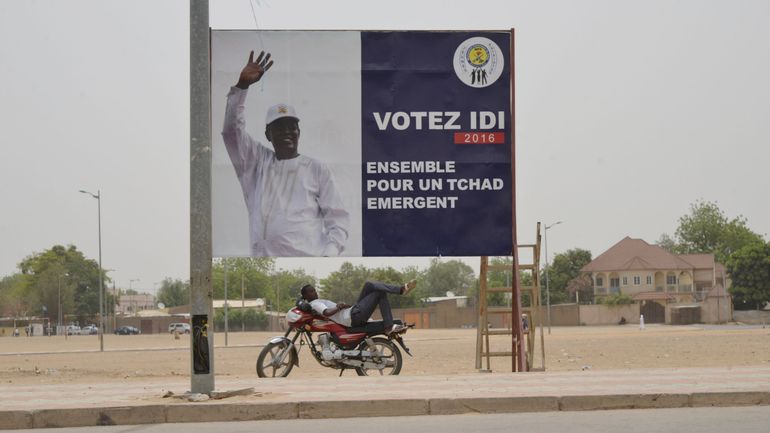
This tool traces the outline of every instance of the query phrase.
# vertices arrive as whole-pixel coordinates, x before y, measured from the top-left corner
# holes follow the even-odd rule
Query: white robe
[[[348,236],[349,216],[337,191],[332,173],[326,165],[303,154],[291,159],[277,160],[273,151],[252,138],[245,130],[244,107],[247,90],[232,87],[228,96],[222,135],[229,155],[242,189],[249,215],[249,219],[252,256],[278,257],[339,255],[343,250]]]

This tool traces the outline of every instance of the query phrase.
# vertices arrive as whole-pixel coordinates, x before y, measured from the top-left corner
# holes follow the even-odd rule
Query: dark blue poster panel
[[[506,32],[361,32],[362,196],[362,256],[437,256],[509,255],[512,250],[512,212],[510,79],[509,56],[510,34]]]

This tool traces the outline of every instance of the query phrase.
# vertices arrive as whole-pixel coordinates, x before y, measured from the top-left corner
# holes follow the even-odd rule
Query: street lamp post
[[[551,308],[550,301],[549,278],[549,266],[548,249],[547,232],[550,228],[554,226],[562,223],[562,221],[558,221],[550,225],[545,225],[544,232],[545,255],[546,263],[545,271],[546,287],[547,318],[548,328],[548,334],[551,335]]]
[[[58,278],[58,288],[57,313],[57,336],[59,331],[58,327],[61,327],[62,323],[62,314],[61,291],[61,275],[59,275]]]
[[[88,194],[97,200],[98,208],[98,233],[99,277],[99,333],[100,351],[104,351],[103,331],[104,327],[103,312],[104,314],[103,293],[102,247],[101,242],[101,199],[100,190],[97,190],[96,194],[83,190],[79,190],[80,193]]]

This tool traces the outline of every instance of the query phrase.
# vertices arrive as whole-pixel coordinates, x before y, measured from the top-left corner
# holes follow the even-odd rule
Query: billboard
[[[211,33],[212,125],[212,234],[213,256],[433,256],[506,255],[512,252],[512,156],[510,32],[323,31],[215,31]]]

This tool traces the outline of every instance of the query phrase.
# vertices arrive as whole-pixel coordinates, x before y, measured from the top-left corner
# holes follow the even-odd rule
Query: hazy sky
[[[327,1],[211,0],[211,27],[219,29],[414,29],[419,30],[516,29],[516,74],[518,233],[521,242],[533,241],[536,221],[565,222],[549,231],[549,255],[576,247],[588,249],[596,256],[627,235],[653,242],[664,232],[673,233],[679,218],[697,198],[714,201],[731,217],[744,214],[751,229],[766,236],[770,229],[770,205],[765,197],[770,187],[770,25],[770,1],[473,1]],[[102,192],[103,265],[119,285],[153,291],[164,277],[189,278],[189,77],[188,2],[184,0],[79,1],[1,0],[0,5],[0,112],[2,139],[0,158],[0,275],[12,274],[23,257],[58,244],[74,244],[89,257],[97,258],[97,202],[78,189]],[[320,278],[341,265],[340,259],[284,260],[277,262],[284,269],[302,265]],[[428,259],[354,259],[369,266],[427,264]],[[478,259],[466,260],[477,269]]]

